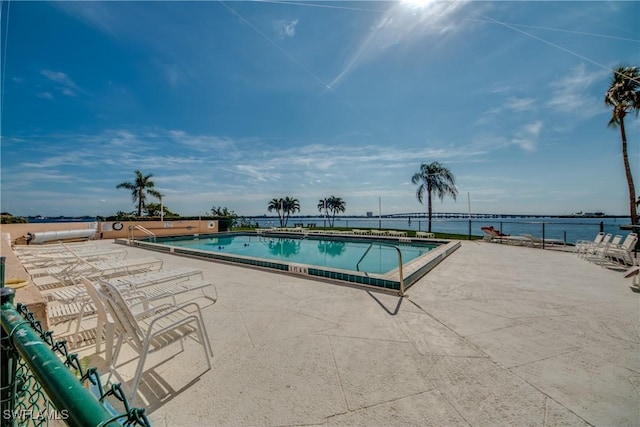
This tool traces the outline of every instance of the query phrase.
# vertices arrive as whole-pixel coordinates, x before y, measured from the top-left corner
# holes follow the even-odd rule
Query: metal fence
[[[458,218],[433,218],[431,225],[431,231],[441,234],[455,234],[469,237],[483,237],[482,227],[491,225],[500,230],[505,234],[516,235],[530,234],[540,238],[555,239],[574,245],[579,240],[591,240],[600,232],[625,235],[632,230],[621,230],[621,225],[628,224],[628,220],[624,219],[609,218],[603,219],[591,218],[515,218],[487,217],[466,219]],[[373,217],[369,218],[355,217],[336,217],[333,226],[338,228],[391,229],[413,231],[428,231],[430,222],[425,218],[397,218]],[[307,217],[290,218],[289,222],[292,226],[299,225],[306,227],[330,227],[332,222],[325,218]],[[261,227],[278,227],[279,223],[277,219],[266,217],[253,217],[249,219],[251,223],[257,224]]]
[[[15,290],[5,287],[5,258],[0,256],[0,301],[1,305],[0,368],[1,383],[0,394],[0,426],[44,426],[65,424],[71,426],[150,426],[144,410],[131,407],[120,384],[103,385],[96,368],[85,367],[76,354],[68,351],[66,340],[56,341],[51,331],[43,330],[41,324],[23,303],[14,304]]]

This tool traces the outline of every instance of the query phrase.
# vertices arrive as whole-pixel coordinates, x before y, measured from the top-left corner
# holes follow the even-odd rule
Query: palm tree
[[[274,210],[277,212],[281,228],[282,227],[284,226],[284,199],[273,198],[269,203],[268,206],[268,211],[271,212]]]
[[[151,178],[154,174],[149,174],[145,176],[138,170],[135,171],[136,177],[135,182],[124,182],[117,185],[117,189],[123,188],[131,190],[132,199],[135,204],[137,201],[137,216],[141,218],[143,208],[145,204],[147,193],[159,199],[163,196],[158,191],[154,189],[155,185]]]
[[[298,199],[287,196],[283,201],[283,206],[284,226],[286,227],[290,214],[300,211],[300,205]]]
[[[419,202],[423,203],[425,193],[427,194],[428,216],[428,231],[431,232],[432,218],[432,195],[436,195],[442,202],[446,195],[450,195],[456,201],[457,194],[457,190],[455,186],[455,178],[451,171],[444,166],[437,162],[433,162],[429,164],[423,163],[420,167],[420,171],[414,174],[411,179],[413,184],[420,184],[417,190],[416,196]]]
[[[275,198],[270,201],[268,207],[268,211],[270,212],[274,210],[277,212],[281,228],[282,227],[286,227],[290,214],[300,211],[300,205],[298,199],[287,196],[286,198]]]
[[[640,73],[638,67],[629,67],[621,66],[615,71],[611,81],[610,86],[605,95],[604,103],[612,108],[612,116],[607,126],[615,127],[619,126],[622,144],[623,161],[628,185],[631,224],[637,224],[638,220],[635,190],[627,153],[627,141],[625,129],[624,119],[627,113],[633,111],[637,116],[640,110]]]
[[[326,228],[326,218],[328,218],[328,213],[329,205],[330,203],[328,198],[324,198],[319,200],[317,207],[320,213],[324,212],[325,223],[324,225]]]
[[[346,208],[346,203],[343,199],[339,197],[331,196],[329,199],[329,209],[332,213],[332,216],[330,226],[333,227],[335,223],[335,218],[337,213],[345,212]]]

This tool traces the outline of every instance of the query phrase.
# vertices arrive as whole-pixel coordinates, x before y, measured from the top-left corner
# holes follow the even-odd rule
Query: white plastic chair
[[[601,265],[606,261],[610,261],[617,264],[628,265],[634,265],[634,260],[632,252],[638,240],[638,237],[636,233],[629,233],[621,244],[614,244],[614,241],[604,250]]]
[[[85,288],[92,303],[91,306],[95,308],[97,320],[96,331],[96,353],[100,353],[103,336],[105,343],[105,359],[107,363],[111,362],[113,354],[113,344],[115,340],[116,327],[116,323],[113,317],[106,308],[104,300],[93,282],[86,278],[82,278],[81,281]],[[164,308],[176,305],[175,300],[172,295],[160,295],[159,298],[149,298],[144,294],[137,293],[126,296],[126,303],[130,308],[136,318],[142,318],[150,313],[155,313],[159,306],[150,306],[150,302],[163,298],[172,297],[172,302],[168,306],[166,302],[159,307]],[[78,338],[82,319],[80,318],[77,325],[74,337],[76,342]]]
[[[581,253],[580,257],[583,259],[589,259],[596,255],[599,250],[603,250],[610,242],[612,238],[612,233],[608,233],[597,243],[595,243],[585,246]]]
[[[592,247],[593,245],[597,245],[601,243],[605,235],[605,232],[599,232],[593,240],[586,240],[582,239],[577,241],[575,245],[575,251],[581,258],[585,251]]]
[[[200,307],[194,302],[172,307],[161,307],[142,319],[136,319],[117,287],[110,283],[99,280],[99,286],[111,315],[115,321],[118,338],[109,370],[114,375],[124,384],[123,378],[117,373],[115,368],[122,344],[126,341],[133,350],[138,354],[139,358],[129,397],[133,402],[142,375],[145,362],[148,354],[164,348],[179,341],[182,350],[184,350],[182,340],[187,337],[197,336],[197,340],[203,347],[208,368],[211,368],[210,358],[213,354],[201,313]]]

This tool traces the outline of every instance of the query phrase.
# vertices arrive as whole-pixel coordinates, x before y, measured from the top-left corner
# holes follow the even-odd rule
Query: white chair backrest
[[[622,236],[621,235],[617,235],[611,240],[610,244],[614,246],[616,246],[620,244],[622,240]]]
[[[607,233],[603,238],[601,242],[599,243],[602,245],[608,244],[611,241],[612,235],[611,233]]]
[[[594,242],[596,244],[597,244],[601,243],[605,235],[604,232],[601,232],[595,237]]]
[[[107,319],[107,312],[104,301],[93,282],[82,276],[81,281],[94,304],[98,313],[98,316],[105,320]]]
[[[112,284],[99,278],[98,282],[103,294],[106,296],[107,302],[116,323],[121,331],[126,337],[130,344],[139,352],[143,347],[142,341],[144,336],[133,314],[127,304],[121,292]]]
[[[622,245],[626,250],[631,250],[635,245],[638,239],[638,237],[636,233],[629,233],[626,237]]]

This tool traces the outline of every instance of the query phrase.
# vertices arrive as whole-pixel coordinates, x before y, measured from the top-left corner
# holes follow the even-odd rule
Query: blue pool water
[[[184,238],[179,240],[168,239],[161,242],[165,245],[250,257],[337,269],[356,271],[358,262],[366,254],[359,265],[358,271],[376,274],[384,274],[398,267],[398,258],[396,249],[387,243],[336,239],[294,236],[287,237],[246,235],[232,235],[219,237],[207,236]],[[400,247],[404,264],[427,253],[438,245],[436,244],[425,244],[394,242],[391,244]]]

